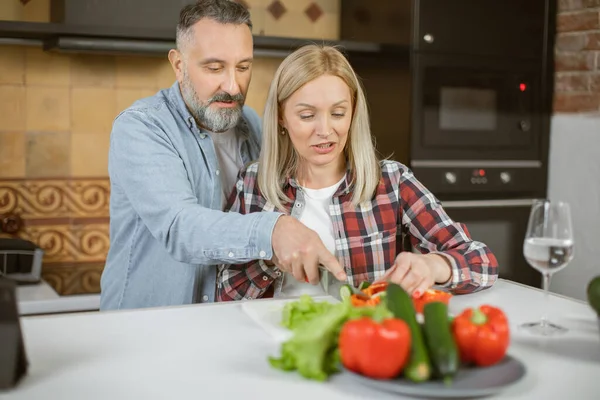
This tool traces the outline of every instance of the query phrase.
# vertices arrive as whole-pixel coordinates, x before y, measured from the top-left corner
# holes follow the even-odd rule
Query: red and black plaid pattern
[[[363,281],[373,281],[381,277],[393,264],[398,252],[397,242],[402,231],[409,235],[413,248],[422,253],[435,253],[446,257],[452,266],[452,277],[446,285],[453,293],[470,293],[492,286],[497,278],[498,272],[497,260],[489,248],[483,243],[472,240],[465,226],[450,219],[435,196],[418,181],[407,167],[397,162],[387,160],[381,162],[382,176],[372,200],[355,208],[351,202],[350,170],[333,197],[329,208],[334,230],[337,257],[347,274],[349,283],[357,286]],[[273,283],[281,279],[281,273],[275,268],[271,268],[259,260],[243,264],[220,266],[217,281],[217,301],[223,301],[260,298]],[[265,200],[257,186],[258,163],[254,163],[240,173],[239,179],[228,203],[228,210],[235,212],[245,213],[274,211],[274,206]],[[283,191],[294,201],[287,205],[285,212],[289,215],[296,202],[297,181],[289,179]]]

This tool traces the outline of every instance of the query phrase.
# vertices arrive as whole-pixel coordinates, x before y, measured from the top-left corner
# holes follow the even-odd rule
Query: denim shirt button
[[[228,257],[233,258],[234,257],[234,253],[233,252],[229,252],[228,255]]]
[[[217,176],[218,175],[220,174],[220,170],[216,170],[215,172]]]
[[[266,252],[264,251],[260,251],[259,254],[260,257],[263,258],[266,256]]]
[[[205,302],[209,300],[209,299],[208,295],[203,295],[202,297],[202,301]]]

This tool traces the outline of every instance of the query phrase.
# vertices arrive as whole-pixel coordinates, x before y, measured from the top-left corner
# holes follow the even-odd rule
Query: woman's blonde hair
[[[263,117],[263,138],[258,170],[258,185],[265,199],[279,209],[284,210],[284,204],[291,201],[282,190],[288,177],[295,177],[299,166],[299,158],[288,135],[281,135],[280,121],[285,101],[304,85],[323,75],[329,75],[341,78],[349,87],[352,99],[352,119],[344,152],[351,171],[353,191],[352,202],[355,206],[371,199],[375,192],[381,176],[381,172],[370,129],[368,109],[364,93],[358,78],[348,61],[340,51],[331,46],[307,45],[298,49],[283,60],[276,72],[270,87]]]

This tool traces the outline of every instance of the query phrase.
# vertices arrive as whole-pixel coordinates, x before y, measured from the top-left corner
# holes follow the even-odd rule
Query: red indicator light
[[[485,170],[481,169],[479,171],[479,176],[484,177],[485,175]]]
[[[520,91],[522,92],[526,91],[527,87],[528,86],[524,83],[520,83],[519,86]]]

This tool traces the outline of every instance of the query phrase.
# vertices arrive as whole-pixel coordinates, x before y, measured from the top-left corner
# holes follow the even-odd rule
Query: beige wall
[[[0,139],[0,178],[28,178],[101,177],[107,175],[107,163],[108,139],[114,117],[137,99],[155,94],[160,88],[167,88],[173,84],[175,76],[167,59],[79,55],[71,56],[48,53],[38,48],[11,46],[0,46],[0,131],[2,135]],[[267,89],[280,59],[256,59],[247,103],[262,114]]]

